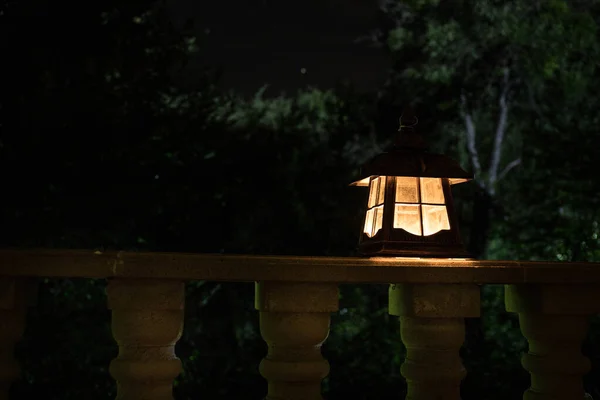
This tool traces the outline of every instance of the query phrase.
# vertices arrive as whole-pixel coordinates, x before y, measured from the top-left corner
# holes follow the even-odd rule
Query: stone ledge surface
[[[450,259],[382,257],[328,257],[233,255],[210,254],[133,252],[103,252],[91,250],[42,250],[2,249],[0,253],[0,275],[18,277],[56,277],[107,278],[111,277],[250,282],[259,281],[360,283],[465,283],[488,284],[543,283],[577,284],[588,283],[600,283],[600,263]]]

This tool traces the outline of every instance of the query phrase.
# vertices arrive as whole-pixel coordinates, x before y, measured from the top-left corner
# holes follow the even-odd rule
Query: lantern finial
[[[426,145],[421,135],[417,134],[414,127],[418,124],[418,120],[411,106],[406,106],[399,120],[398,136],[394,147],[395,149],[408,148],[425,150]]]
[[[402,114],[399,119],[399,126],[398,131],[400,132],[407,129],[408,127],[411,131],[418,123],[418,119],[411,108],[407,107]]]

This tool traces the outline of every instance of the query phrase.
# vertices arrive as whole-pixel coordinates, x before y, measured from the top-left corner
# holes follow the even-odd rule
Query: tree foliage
[[[471,252],[479,257],[529,260],[598,261],[598,205],[600,184],[594,175],[596,152],[600,142],[596,122],[598,71],[600,57],[598,37],[599,3],[594,1],[567,2],[563,1],[468,1],[448,2],[416,1],[387,1],[383,9],[386,22],[375,38],[391,55],[395,66],[385,90],[388,101],[399,103],[409,101],[433,109],[435,124],[429,127],[433,140],[475,171],[477,185],[462,193],[465,199],[459,208]],[[486,286],[484,290],[482,320],[471,330],[468,363],[472,370],[466,385],[477,391],[494,388],[488,398],[515,398],[527,383],[517,365],[518,354],[526,348],[516,320],[503,311],[501,287]],[[496,384],[498,377],[487,370],[491,359],[496,370],[519,384],[510,388]],[[598,391],[592,384],[588,391]]]
[[[481,190],[474,203],[471,217],[472,245],[482,236],[485,243],[470,247],[476,255],[485,256],[488,243],[497,239],[488,235],[489,229],[508,229],[522,240],[502,241],[501,249],[486,256],[526,259],[593,259],[598,250],[589,243],[595,229],[587,222],[585,228],[572,217],[561,220],[568,231],[556,228],[555,218],[577,208],[582,213],[596,209],[598,200],[592,177],[594,152],[599,139],[593,127],[597,118],[592,111],[597,99],[594,89],[598,82],[599,47],[597,38],[598,18],[598,3],[593,1],[567,2],[557,0],[541,2],[515,1],[461,1],[457,2],[419,1],[388,2],[384,8],[388,28],[379,32],[378,41],[388,49],[394,61],[394,72],[389,78],[387,95],[394,101],[412,101],[435,108],[436,126],[433,135],[465,164],[471,165]],[[555,251],[559,242],[569,236],[577,247],[586,242],[585,250],[570,250],[568,258],[564,251]],[[493,224],[489,222],[492,209],[497,213]],[[518,248],[525,241],[526,251]]]

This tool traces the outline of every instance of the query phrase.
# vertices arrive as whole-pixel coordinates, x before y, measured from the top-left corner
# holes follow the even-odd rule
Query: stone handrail
[[[0,250],[0,310],[3,325],[0,331],[0,400],[8,398],[9,384],[21,374],[12,355],[13,347],[22,335],[27,307],[35,305],[35,277],[107,278],[108,307],[112,310],[112,331],[120,352],[110,364],[110,373],[117,382],[117,400],[172,400],[172,381],[183,368],[173,349],[183,329],[184,283],[191,280],[256,282],[255,306],[260,313],[260,331],[268,346],[268,353],[260,365],[260,373],[268,381],[268,400],[321,400],[321,380],[329,373],[329,363],[321,356],[321,345],[329,335],[330,313],[338,311],[338,285],[346,283],[372,283],[389,284],[389,314],[399,316],[401,337],[408,352],[400,371],[407,382],[407,400],[459,400],[460,384],[466,373],[459,356],[459,350],[464,340],[464,318],[480,316],[480,284],[506,284],[505,303],[508,311],[518,313],[521,330],[529,343],[529,351],[522,359],[523,367],[531,374],[531,386],[524,395],[525,400],[584,400],[582,377],[590,368],[590,361],[581,354],[581,344],[587,332],[589,316],[600,312],[600,263],[486,261],[457,259],[261,256],[110,252],[75,250]]]

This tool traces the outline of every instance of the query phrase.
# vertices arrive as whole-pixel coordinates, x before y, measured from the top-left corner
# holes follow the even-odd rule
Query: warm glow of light
[[[442,186],[442,182],[440,178],[420,178],[421,198],[421,203],[445,204],[443,191]]]
[[[428,236],[432,235],[442,230],[449,230],[450,226],[446,206],[430,205],[422,205],[423,231],[423,235]]]
[[[368,204],[368,209],[366,214],[365,223],[363,231],[369,237],[373,237],[382,228],[383,222],[383,206],[385,195],[386,179],[385,175],[371,179],[370,186]]]
[[[441,178],[430,178],[396,177],[395,209],[393,227],[396,229],[402,229],[414,235],[421,236],[430,236],[442,230],[449,230],[450,226],[445,201]]]
[[[402,229],[411,234],[418,236],[430,236],[442,230],[450,230],[448,213],[445,203],[444,193],[441,178],[394,177],[396,182],[393,229]],[[370,178],[368,204],[363,232],[369,237],[374,237],[383,226],[383,208],[385,196],[386,180],[385,176]]]
[[[401,257],[387,256],[385,257],[379,256],[375,257],[369,257],[370,260],[377,262],[389,262],[391,263],[400,261],[421,260],[428,263],[432,265],[441,266],[451,266],[452,264],[448,264],[447,261],[472,261],[472,258],[456,258],[450,257],[446,258],[440,257],[433,258],[425,257]]]
[[[374,209],[370,209],[368,210],[367,210],[364,228],[364,233],[368,235],[367,236],[371,237],[372,236],[373,226],[373,221]]]
[[[370,208],[376,205],[378,190],[378,179],[375,179],[371,182],[369,192],[368,207]]]
[[[461,183],[468,182],[468,179],[462,178],[448,178],[450,185],[459,184]]]
[[[395,201],[403,203],[418,203],[419,201],[417,186],[417,178],[413,177],[396,177],[396,190]]]
[[[370,181],[370,177],[365,177],[367,178],[364,178],[351,184],[351,186],[359,186],[357,187],[369,186]]]
[[[379,183],[378,184],[379,188],[378,193],[377,205],[382,205],[384,202],[385,191],[386,183],[386,178],[384,177],[379,177],[378,179]]]
[[[419,205],[415,204],[396,204],[395,207],[394,222],[393,227],[396,229],[401,228],[412,234],[420,236],[422,234],[421,227],[420,214]]]
[[[383,205],[373,208],[368,210],[365,221],[364,232],[368,237],[372,237],[382,228],[383,216]]]
[[[375,221],[373,235],[374,235],[382,228],[383,216],[383,205],[382,205],[375,208]]]
[[[379,177],[375,178],[371,181],[370,186],[370,190],[368,204],[368,208],[371,208],[377,205],[382,205],[384,202],[385,188],[386,180],[384,176]]]

